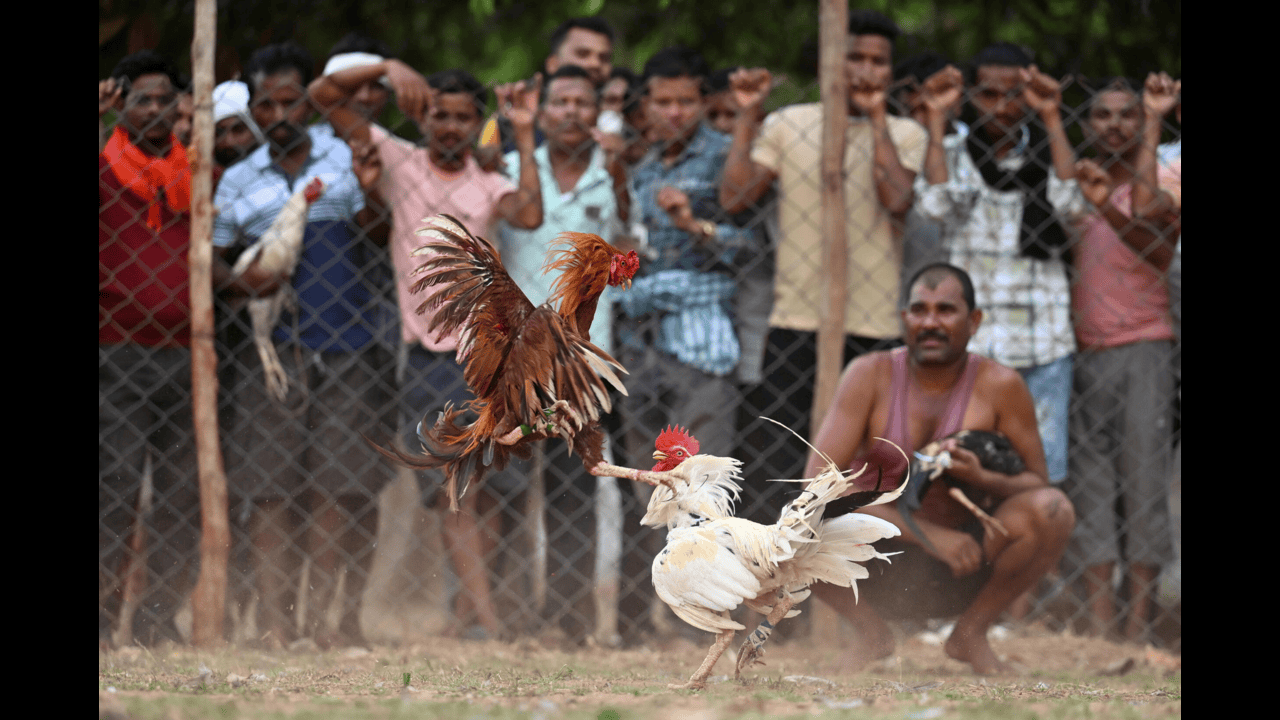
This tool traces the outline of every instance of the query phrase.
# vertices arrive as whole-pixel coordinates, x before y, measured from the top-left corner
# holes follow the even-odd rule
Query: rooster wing
[[[588,466],[602,461],[603,434],[595,425],[611,408],[608,385],[626,393],[618,374],[626,372],[618,362],[588,340],[548,304],[535,307],[506,271],[493,244],[472,234],[452,216],[442,215],[427,219],[418,234],[427,240],[410,254],[427,258],[411,275],[413,293],[431,292],[415,311],[435,313],[428,327],[439,338],[458,332],[457,356],[464,369],[464,377],[476,397],[469,405],[480,417],[467,427],[456,424],[461,412],[448,408],[433,428],[419,427],[426,448],[435,458],[417,467],[445,467],[451,500],[456,501],[458,481],[464,489],[489,467],[505,467],[509,452],[526,452],[524,438],[542,437],[525,429],[546,419],[545,410],[555,406],[554,431],[565,437]]]
[[[568,325],[548,304],[535,308],[504,268],[497,250],[487,240],[474,236],[448,215],[431,218],[419,233],[430,240],[411,254],[432,256],[412,274],[423,276],[410,288],[415,294],[435,286],[443,286],[416,309],[419,314],[429,309],[438,310],[428,328],[440,337],[460,330],[457,359],[464,365],[464,377],[479,400],[499,404],[497,411],[507,422],[500,429],[505,432],[536,417],[548,405],[562,399],[568,402],[575,426],[595,422],[612,408],[606,382],[625,394],[625,389],[615,370],[626,373],[619,363]]]

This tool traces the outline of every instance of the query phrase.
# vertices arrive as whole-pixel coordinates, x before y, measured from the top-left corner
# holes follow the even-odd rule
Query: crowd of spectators
[[[360,437],[391,438],[412,452],[417,422],[469,397],[453,337],[437,337],[410,286],[419,224],[429,215],[446,212],[499,247],[508,270],[535,305],[551,293],[540,266],[561,231],[591,232],[643,258],[631,289],[604,294],[590,335],[628,369],[627,391],[610,421],[612,454],[631,467],[645,467],[655,437],[668,423],[688,427],[706,453],[741,457],[751,494],[764,495],[769,478],[801,476],[808,450],[755,419],[768,415],[810,438],[819,326],[827,304],[821,226],[823,104],[807,102],[766,111],[776,79],[767,69],[733,65],[713,73],[697,50],[671,46],[645,59],[640,74],[613,65],[614,31],[600,18],[577,18],[558,27],[537,77],[494,87],[495,115],[486,84],[461,67],[423,75],[377,40],[352,34],[333,47],[322,69],[307,50],[291,41],[262,47],[214,91],[214,291],[218,297],[222,432],[237,536],[237,608],[255,608],[256,640],[277,647],[307,636],[321,647],[366,644],[358,618],[378,534],[378,494],[397,472]],[[981,310],[967,349],[1015,371],[1031,397],[1043,457],[1033,481],[1065,491],[1079,519],[1073,540],[1093,631],[1143,639],[1158,586],[1169,597],[1180,525],[1167,506],[1174,453],[1175,352],[1180,318],[1180,142],[1159,146],[1167,116],[1181,111],[1178,82],[1154,73],[1140,86],[1121,79],[1092,83],[1082,107],[1065,105],[1062,84],[1011,43],[984,48],[960,68],[935,52],[894,62],[899,27],[880,13],[852,10],[844,64],[847,129],[843,179],[848,257],[844,361],[901,346],[915,271],[941,260],[968,273],[968,311]],[[100,639],[111,642],[129,603],[141,603],[132,633],[144,642],[179,638],[174,616],[194,581],[199,514],[190,408],[189,291],[191,94],[169,60],[145,50],[124,58],[100,88]],[[540,620],[580,642],[593,632],[597,485],[562,441],[547,441],[532,462],[514,464],[464,495],[460,512],[444,517],[443,536],[455,578],[452,631],[470,637],[510,637],[493,594],[493,556],[511,530],[510,511],[537,475],[545,490],[550,601]],[[288,201],[317,177],[325,189],[308,208],[297,267],[289,273],[231,269],[238,255],[265,235]],[[622,607],[634,640],[654,621],[647,569],[655,541],[637,528],[645,490],[622,487],[625,542]],[[270,394],[245,301],[283,295],[287,310],[271,333],[290,387],[283,401]],[[422,139],[413,142],[378,124],[392,98]],[[437,473],[420,474],[424,503],[447,512]],[[129,586],[141,541],[149,548],[146,587]],[[1072,145],[1073,117],[1085,143]],[[1115,593],[1127,598],[1121,624]]]

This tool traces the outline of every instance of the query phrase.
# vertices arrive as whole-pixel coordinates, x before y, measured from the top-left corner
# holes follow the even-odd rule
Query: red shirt
[[[164,202],[160,203],[161,229],[158,233],[147,227],[146,220],[149,204],[121,185],[104,157],[99,158],[99,300],[99,344],[135,343],[148,346],[188,347],[190,337],[190,305],[188,259],[190,220],[188,213],[174,213]]]
[[[1077,274],[1072,294],[1074,325],[1080,349],[1110,348],[1143,341],[1174,340],[1165,270],[1154,267],[1127,246],[1105,218],[1095,214],[1084,219],[1079,228],[1081,240],[1073,252]],[[1180,207],[1181,189],[1181,164],[1178,160],[1173,166],[1160,165],[1157,170],[1159,188],[1170,194],[1176,206]],[[1131,217],[1131,183],[1123,183],[1112,191],[1110,203],[1122,213]]]

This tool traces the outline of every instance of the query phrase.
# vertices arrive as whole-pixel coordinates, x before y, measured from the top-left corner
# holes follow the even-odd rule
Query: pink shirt
[[[424,241],[414,233],[432,215],[447,213],[457,218],[472,233],[496,243],[492,228],[497,204],[503,196],[516,190],[516,185],[502,175],[481,170],[472,157],[468,156],[463,171],[448,174],[430,162],[427,150],[392,135],[376,125],[370,128],[372,141],[377,143],[384,169],[379,188],[392,213],[391,252],[394,264],[402,325],[402,337],[405,342],[419,342],[427,349],[437,352],[456,350],[456,334],[438,340],[428,329],[433,313],[416,314],[416,309],[430,294],[410,294],[409,273],[422,264],[424,257],[411,257],[410,252]]]
[[[1163,271],[1144,261],[1121,238],[1102,215],[1092,214],[1077,226],[1081,237],[1074,254],[1077,276],[1072,295],[1077,340],[1081,349],[1114,347],[1137,342],[1173,339],[1168,290]],[[1180,209],[1181,165],[1179,161],[1169,166],[1160,165],[1157,170],[1159,187],[1170,194]],[[1126,215],[1131,215],[1131,184],[1127,183],[1114,189],[1110,198],[1112,205]]]

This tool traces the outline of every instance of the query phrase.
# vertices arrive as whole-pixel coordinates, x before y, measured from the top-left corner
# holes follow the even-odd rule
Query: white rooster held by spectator
[[[288,199],[272,224],[256,243],[248,248],[240,255],[232,269],[232,278],[239,277],[256,261],[261,270],[285,276],[285,280],[278,290],[267,296],[250,299],[247,304],[256,348],[263,365],[266,384],[269,392],[276,400],[283,402],[288,393],[289,381],[277,353],[271,336],[284,309],[296,307],[292,288],[287,281],[296,267],[301,253],[305,228],[310,207],[324,192],[325,184],[318,176]]]

